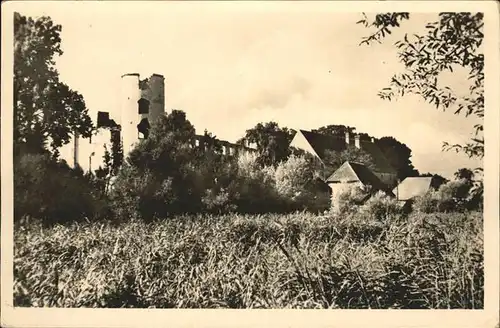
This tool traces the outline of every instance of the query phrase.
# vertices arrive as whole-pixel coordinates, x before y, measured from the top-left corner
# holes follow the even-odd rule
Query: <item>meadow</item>
[[[343,215],[317,215],[304,212],[291,214],[241,215],[237,214],[177,216],[148,223],[132,220],[120,223],[106,222],[71,223],[46,227],[34,222],[17,226],[15,231],[14,282],[14,306],[140,308],[297,308],[446,309],[451,308],[482,309],[484,302],[483,233],[483,213],[479,212],[394,215],[378,219],[360,212]]]

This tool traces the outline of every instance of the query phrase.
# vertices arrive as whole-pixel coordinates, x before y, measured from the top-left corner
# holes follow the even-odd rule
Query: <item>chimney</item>
[[[350,135],[349,131],[346,131],[345,134],[345,141],[348,146],[350,143]]]
[[[361,148],[360,145],[360,137],[357,133],[355,136],[355,147],[359,149]]]
[[[73,159],[73,166],[76,168],[79,163],[78,164],[79,158],[79,134],[75,131],[74,135],[73,133],[74,140]]]

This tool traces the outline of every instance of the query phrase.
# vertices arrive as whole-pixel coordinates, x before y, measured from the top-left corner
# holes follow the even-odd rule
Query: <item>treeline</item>
[[[260,162],[258,154],[243,152],[230,156],[224,155],[215,137],[207,133],[205,148],[193,147],[192,142],[195,136],[195,130],[182,111],[174,110],[153,124],[148,138],[141,141],[131,152],[119,169],[114,165],[119,159],[106,151],[105,167],[97,170],[96,174],[90,172],[85,174],[79,169],[74,169],[50,156],[49,152],[42,154],[25,154],[16,158],[15,186],[16,218],[20,219],[27,216],[44,219],[48,223],[82,219],[114,218],[118,220],[139,217],[146,220],[184,213],[224,213],[228,212],[251,213],[282,213],[300,210],[321,211],[328,209],[330,204],[327,187],[316,182],[313,162],[308,157],[291,155],[275,165],[266,165]]]
[[[119,145],[119,139],[113,138],[110,151],[105,152],[104,165],[95,172],[84,173],[80,168],[73,169],[47,152],[35,154],[28,153],[15,157],[15,216],[17,220],[29,217],[43,220],[47,224],[66,221],[111,219],[117,221],[139,218],[148,221],[158,218],[166,218],[181,214],[205,213],[220,214],[232,212],[241,213],[285,213],[299,211],[321,212],[332,208],[329,187],[318,178],[318,171],[312,158],[293,149],[277,163],[267,163],[261,159],[266,152],[241,152],[231,156],[225,155],[217,138],[206,131],[201,141],[202,147],[194,147],[195,130],[182,111],[175,110],[153,123],[149,137],[140,141],[124,160]],[[424,212],[477,209],[483,200],[474,195],[474,173],[466,169],[460,169],[454,181],[439,181],[442,187],[416,200],[415,209]],[[355,210],[360,206],[375,214],[385,211],[392,214],[401,212],[396,200],[379,194],[364,204],[374,193],[366,189],[355,188],[339,194],[333,209],[345,213]]]

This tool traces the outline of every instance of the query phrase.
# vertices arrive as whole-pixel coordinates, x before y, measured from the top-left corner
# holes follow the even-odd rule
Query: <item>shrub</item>
[[[375,195],[368,199],[365,203],[361,208],[363,213],[372,217],[378,220],[382,220],[391,216],[402,214],[403,212],[402,206],[400,206],[395,198],[387,196],[387,194],[379,190]]]
[[[429,213],[436,212],[437,210],[437,200],[434,191],[429,191],[424,194],[420,196],[415,197],[412,202],[412,209],[418,212],[425,213]]]
[[[236,160],[237,166],[237,172],[233,180],[228,187],[228,191],[232,198],[231,202],[235,205],[238,212],[245,213],[255,213],[278,212],[282,211],[282,203],[276,191],[274,176],[274,169],[271,167],[262,168],[258,162],[258,157],[254,154],[245,152],[238,155]]]
[[[461,180],[450,181],[440,186],[437,191],[429,191],[423,195],[415,198],[413,204],[413,209],[423,213],[442,212],[462,211],[462,210],[474,207],[472,201],[473,197],[471,195],[472,184],[468,181],[464,179],[459,179]]]
[[[30,217],[43,220],[45,224],[59,223],[88,218],[92,219],[102,213],[106,207],[103,203],[93,192],[91,183],[85,178],[80,170],[73,170],[66,164],[52,159],[49,154],[23,154],[15,158],[14,173],[14,215],[16,220],[26,217]]]
[[[306,158],[292,155],[285,161],[280,163],[277,167],[275,171],[276,188],[279,195],[288,199],[292,199],[303,190],[303,188],[313,177],[314,172],[311,163]]]
[[[334,186],[332,193],[332,211],[338,214],[343,214],[351,212],[356,211],[361,204],[370,196],[371,188],[365,188],[357,184],[350,184],[347,183],[343,184],[339,184],[338,186]]]
[[[214,213],[219,213],[219,214],[223,213],[232,212],[236,210],[236,205],[229,203],[231,202],[231,198],[228,192],[223,188],[217,191],[213,189],[206,190],[205,196],[201,199],[204,207],[207,212]]]
[[[291,155],[287,160],[280,163],[274,172],[274,177],[276,185],[276,191],[278,195],[289,210],[296,211],[307,210],[315,212],[320,211],[324,211],[330,207],[330,200],[329,187],[324,183],[316,179],[313,163],[309,159],[304,156]]]
[[[459,210],[463,210],[466,206],[469,193],[472,187],[470,181],[463,179],[459,179],[461,180],[450,181],[445,184],[441,185],[436,195],[437,203],[437,207],[438,211],[443,212]]]

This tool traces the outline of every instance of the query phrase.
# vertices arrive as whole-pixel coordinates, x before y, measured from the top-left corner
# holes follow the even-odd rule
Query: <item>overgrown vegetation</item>
[[[123,224],[93,223],[62,225],[46,228],[32,224],[18,229],[15,235],[15,306],[180,308],[456,308],[483,309],[484,287],[482,213],[416,214],[407,217],[396,215],[375,217],[358,214],[343,216],[298,213],[286,215],[270,215],[178,216],[170,219],[149,223],[133,220]]]

